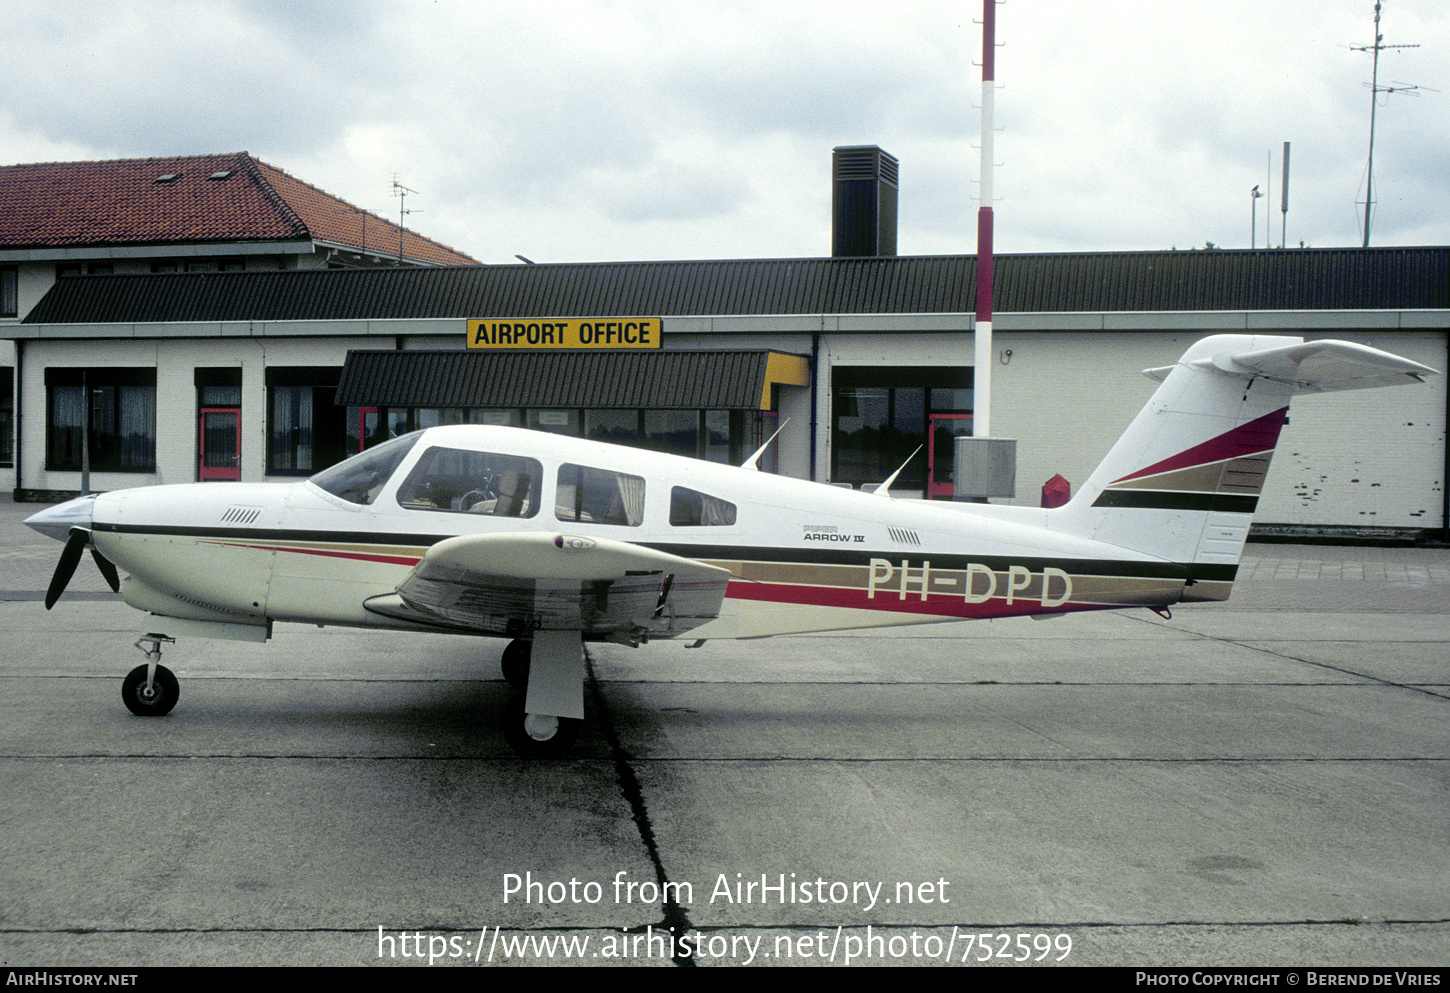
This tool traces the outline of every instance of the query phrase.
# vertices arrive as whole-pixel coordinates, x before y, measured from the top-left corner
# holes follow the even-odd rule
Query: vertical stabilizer
[[[1066,530],[1180,564],[1187,570],[1183,600],[1226,600],[1293,394],[1413,383],[1435,370],[1385,352],[1345,342],[1248,335],[1221,335],[1196,342],[1173,367],[1147,371],[1163,384],[1058,518]]]

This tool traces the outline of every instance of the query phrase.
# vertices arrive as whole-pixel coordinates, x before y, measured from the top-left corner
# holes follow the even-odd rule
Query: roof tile
[[[307,240],[384,254],[397,253],[401,231],[405,258],[438,265],[473,265],[477,260],[360,209],[244,152],[212,155],[0,166],[0,248],[17,248]]]

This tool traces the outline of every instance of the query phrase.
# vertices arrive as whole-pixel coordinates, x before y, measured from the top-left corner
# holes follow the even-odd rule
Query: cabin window
[[[406,509],[478,514],[498,517],[527,518],[537,515],[543,470],[538,460],[513,455],[453,449],[439,446],[427,450],[399,489],[397,500]]]
[[[732,503],[707,494],[683,487],[676,486],[671,489],[670,522],[673,526],[728,526],[736,523],[736,506]]]
[[[421,436],[417,433],[396,438],[372,448],[311,477],[310,482],[333,495],[358,505],[370,505]]]
[[[556,498],[556,516],[560,521],[628,526],[639,526],[643,520],[645,480],[638,476],[567,463],[559,468]]]

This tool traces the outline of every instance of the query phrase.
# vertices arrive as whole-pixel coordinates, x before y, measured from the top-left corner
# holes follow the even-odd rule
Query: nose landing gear
[[[148,661],[132,670],[123,681],[122,692],[123,702],[132,713],[141,716],[161,716],[171,712],[179,697],[179,683],[174,674],[159,663],[162,643],[174,643],[176,639],[162,634],[146,634],[134,643],[146,656]]]

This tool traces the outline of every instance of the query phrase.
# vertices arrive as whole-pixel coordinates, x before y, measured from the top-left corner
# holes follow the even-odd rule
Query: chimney
[[[896,256],[898,184],[898,160],[878,146],[839,146],[833,150],[832,257]]]

